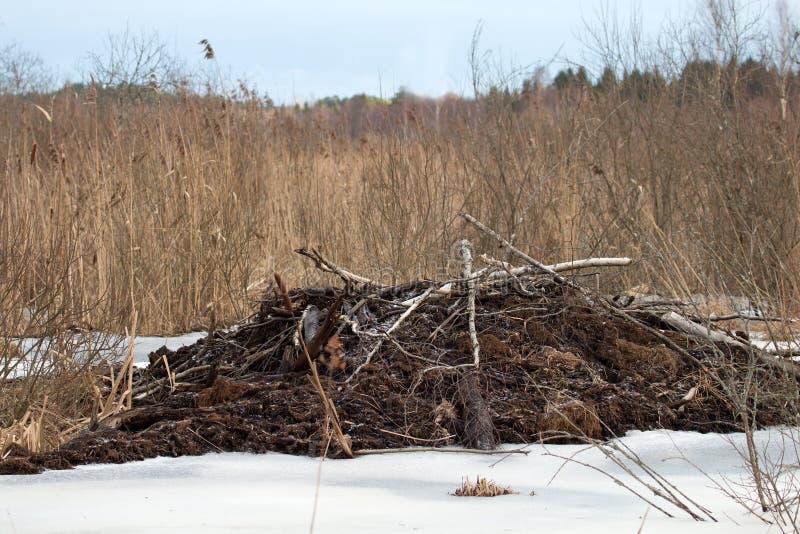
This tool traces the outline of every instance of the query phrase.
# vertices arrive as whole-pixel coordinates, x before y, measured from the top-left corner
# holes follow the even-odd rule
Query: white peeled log
[[[713,342],[719,342],[743,348],[750,348],[750,345],[745,344],[726,334],[720,331],[711,329],[696,323],[682,316],[675,312],[671,311],[661,315],[660,318],[663,322],[682,332],[696,336],[701,337]]]
[[[575,270],[592,267],[618,267],[629,266],[633,259],[625,257],[591,258],[561,262],[556,264],[540,266],[528,265],[516,267],[509,263],[492,258],[483,253],[480,257],[483,262],[493,267],[497,267],[504,270],[488,273],[487,279],[491,281],[501,280],[513,276],[523,276],[529,274],[543,272],[543,268],[547,271],[551,271],[555,273]],[[443,297],[451,295],[453,290],[453,284],[448,282],[433,291],[431,298]],[[420,300],[422,296],[416,296],[400,303],[400,305],[408,307],[414,305]],[[469,279],[475,280],[486,274],[487,269],[481,269],[472,273]]]
[[[554,272],[563,272],[594,267],[623,267],[632,264],[632,258],[622,257],[611,257],[609,258],[590,258],[578,260],[574,260],[545,266],[544,267]],[[519,267],[515,267],[509,263],[492,258],[485,254],[481,254],[481,260],[485,263],[503,269],[503,271],[498,271],[490,274],[489,279],[499,279],[511,276],[520,276],[533,273],[541,272],[541,268],[531,265],[527,265]]]
[[[671,311],[660,316],[662,321],[676,329],[685,333],[701,337],[713,342],[719,342],[749,350],[754,350],[759,360],[766,365],[780,369],[797,377],[800,377],[800,367],[790,361],[777,357],[768,354],[764,351],[751,345],[743,343],[717,330],[713,330],[689,320],[676,313]]]

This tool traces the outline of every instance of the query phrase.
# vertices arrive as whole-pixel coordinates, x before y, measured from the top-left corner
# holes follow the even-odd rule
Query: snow
[[[146,367],[149,363],[148,355],[154,351],[165,345],[171,350],[176,350],[182,346],[192,345],[197,341],[207,336],[207,332],[195,332],[173,337],[143,336],[136,337],[134,343],[134,364],[138,367]],[[127,342],[121,351],[123,355],[127,346]]]
[[[739,481],[746,477],[742,459],[732,445],[743,445],[744,436],[663,431],[633,432],[621,440],[646,462],[698,502],[709,508],[720,522],[696,522],[677,512],[674,519],[657,512],[646,504],[602,474],[573,463],[560,468],[563,461],[546,453],[568,456],[582,449],[581,445],[529,446],[530,455],[488,456],[463,453],[418,452],[358,457],[351,460],[325,460],[276,454],[257,455],[236,453],[212,454],[198,457],[160,458],[127,464],[83,466],[69,471],[49,471],[41,475],[0,477],[0,532],[32,533],[47,532],[117,533],[132,532],[308,532],[311,520],[318,469],[322,469],[315,529],[317,533],[358,532],[451,532],[464,533],[537,532],[637,532],[644,521],[643,532],[763,532],[767,527],[718,490],[694,465],[719,480]],[[451,496],[464,477],[480,475],[517,490],[519,494],[489,498]],[[577,457],[630,483],[631,479],[593,448]],[[778,429],[757,432],[756,440],[774,455],[778,453]]]
[[[768,335],[762,334],[751,334],[750,344],[757,348],[770,352],[776,353],[796,351],[800,350],[800,340],[796,339],[789,341],[778,341],[770,339]],[[800,363],[800,357],[796,356],[789,358]]]
[[[74,352],[70,355],[75,359],[80,359],[85,353],[98,351],[101,357],[114,361],[120,361],[124,358],[128,345],[128,339],[122,336],[100,332],[95,332],[87,336],[78,333],[73,336]],[[200,331],[172,337],[152,336],[137,336],[134,341],[134,366],[145,368],[149,363],[148,355],[162,346],[166,345],[168,349],[175,350],[183,346],[194,344],[198,340],[207,336],[207,332]],[[14,339],[25,357],[16,364],[12,364],[13,369],[7,374],[7,378],[14,378],[24,376],[28,373],[31,362],[41,365],[46,364],[46,359],[42,359],[42,355],[53,355],[56,348],[56,340],[33,338]]]

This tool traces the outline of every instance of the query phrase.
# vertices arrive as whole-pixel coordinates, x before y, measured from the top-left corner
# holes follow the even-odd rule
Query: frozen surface
[[[774,341],[763,335],[751,335],[750,343],[757,348],[771,352],[779,352],[800,351],[800,340],[796,339],[789,341]],[[795,361],[800,361],[800,357],[795,356],[790,358]]]
[[[145,367],[149,364],[148,356],[151,352],[156,350],[165,345],[171,350],[175,350],[183,346],[194,344],[198,340],[207,336],[207,332],[194,332],[189,334],[173,337],[163,337],[139,336],[135,338],[134,347],[134,364],[140,367]],[[123,355],[128,342],[126,342],[122,350]]]
[[[127,338],[118,335],[96,332],[86,336],[77,333],[71,340],[74,350],[71,354],[74,359],[79,359],[87,353],[98,352],[103,357],[113,361],[121,361],[126,353],[128,342]],[[31,338],[15,340],[25,357],[17,362],[13,363],[13,369],[6,374],[8,378],[23,376],[29,373],[31,365],[49,365],[50,360],[57,358],[57,353],[63,352],[62,348],[56,346],[56,340]],[[194,344],[197,340],[206,337],[207,333],[200,331],[172,337],[150,336],[136,336],[134,343],[134,365],[138,367],[145,367],[149,364],[148,357],[149,353],[165,345],[173,351],[182,346]]]
[[[545,454],[571,455],[581,447],[534,445],[529,455],[492,456],[422,452],[361,457],[353,460],[325,460],[276,454],[258,455],[230,453],[193,457],[161,458],[122,465],[83,466],[71,471],[51,471],[37,476],[0,476],[0,532],[89,532],[93,533],[160,532],[309,532],[318,468],[322,470],[315,532],[430,532],[485,533],[524,532],[636,533],[648,506],[600,473],[572,463],[563,468],[548,486],[563,461]],[[623,439],[643,460],[713,512],[719,523],[695,522],[678,512],[672,519],[650,509],[641,532],[764,532],[765,526],[715,488],[707,478],[680,456],[684,456],[715,478],[725,477],[738,483],[745,475],[741,459],[731,443],[742,444],[743,436],[653,431],[632,433]],[[465,475],[473,478],[479,474],[516,489],[520,494],[490,498],[463,498],[450,495]],[[593,449],[577,458],[621,477],[620,470]],[[759,432],[756,439],[775,454],[777,430]]]

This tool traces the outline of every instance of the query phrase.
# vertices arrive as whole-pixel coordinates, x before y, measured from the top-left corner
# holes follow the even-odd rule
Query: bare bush
[[[42,93],[51,89],[53,82],[53,75],[45,65],[41,57],[22,48],[17,44],[10,44],[0,48],[0,94],[11,94],[20,95],[30,93]]]
[[[122,88],[128,91],[142,91],[148,87],[153,78],[162,82],[177,82],[182,76],[182,62],[173,54],[157,32],[141,30],[135,33],[128,26],[124,31],[117,33],[109,33],[103,51],[89,53],[87,58],[89,71],[102,87]]]

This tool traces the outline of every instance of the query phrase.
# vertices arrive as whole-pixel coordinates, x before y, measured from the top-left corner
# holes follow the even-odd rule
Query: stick
[[[354,452],[354,456],[360,456],[380,454],[402,453],[423,452],[461,453],[490,455],[503,454],[520,454],[527,455],[531,452],[523,449],[501,450],[486,450],[466,448],[438,447],[410,447],[408,448],[369,449]]]
[[[421,295],[415,299],[414,303],[409,306],[392,325],[386,332],[387,336],[390,334],[397,329],[402,322],[404,320],[417,308],[422,304],[429,295],[433,292],[434,288],[430,287]]]
[[[680,331],[686,333],[714,342],[719,342],[743,348],[749,348],[747,345],[719,331],[711,329],[696,323],[685,318],[675,312],[671,311],[660,316],[660,319],[667,324]]]
[[[429,439],[419,438],[405,434],[399,433],[384,429],[379,428],[378,431],[382,433],[415,441],[421,442],[434,443],[448,440],[457,436],[451,434],[447,436],[439,438],[433,439]]]
[[[313,249],[309,251],[304,248],[294,250],[297,253],[307,257],[314,261],[317,267],[324,272],[328,272],[337,275],[347,282],[354,282],[379,287],[384,287],[379,283],[366,277],[361,276],[344,269],[338,266],[332,262],[324,258],[317,250]]]
[[[698,391],[698,386],[693,386],[680,400],[669,405],[670,409],[676,409],[692,401],[695,397]]]
[[[476,330],[475,319],[475,280],[471,278],[472,272],[472,261],[471,246],[469,241],[465,239],[461,241],[461,252],[464,264],[463,275],[467,282],[468,293],[467,300],[468,325],[470,338],[472,343],[474,365],[476,369],[479,367],[480,359],[480,348]]]
[[[294,318],[294,312],[290,297],[289,297],[287,288],[281,277],[276,271],[274,274],[274,278],[277,284],[280,295],[282,298],[287,311],[290,317]]]
[[[773,322],[796,322],[798,319],[752,315],[744,315],[735,312],[727,315],[717,315],[713,313],[704,319],[712,322],[739,319],[750,321]]]
[[[370,363],[373,356],[380,348],[382,344],[384,339],[382,337],[368,354],[364,362],[357,367],[353,372],[343,383],[350,383],[353,379],[362,369],[364,367]]]
[[[491,229],[467,213],[460,213],[461,217],[478,228],[480,230],[494,238],[504,247],[509,251],[513,253],[542,272],[552,275],[556,281],[563,283],[567,281],[549,267],[536,260],[515,247],[508,241]]]
[[[432,341],[437,337],[438,333],[443,331],[444,327],[460,313],[460,306],[456,306],[455,310],[435,329],[433,333],[429,336],[428,341]],[[457,303],[461,301],[459,300]]]

